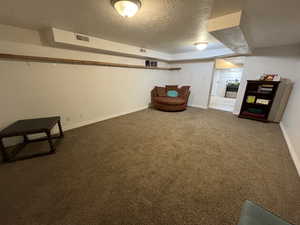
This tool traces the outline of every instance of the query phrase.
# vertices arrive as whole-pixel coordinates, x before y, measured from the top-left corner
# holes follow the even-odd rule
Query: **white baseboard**
[[[218,110],[226,112],[231,112],[234,113],[230,110],[228,110],[221,107],[214,107],[210,106],[209,108]]]
[[[198,105],[187,105],[190,107],[199,108],[203,109],[207,109],[209,108],[204,106]]]
[[[92,124],[103,121],[117,117],[132,113],[143,110],[148,108],[148,104],[147,106],[139,107],[141,108],[136,108],[136,109],[125,112],[120,113],[111,115],[104,117],[97,118],[92,120],[83,121],[76,123],[64,126],[63,129],[65,131],[66,131],[78,128],[84,126]]]
[[[286,142],[292,159],[294,163],[297,170],[299,177],[300,175],[300,161],[298,157],[295,149],[285,129],[283,124],[281,123],[280,122],[280,127],[281,129]]]
[[[147,106],[149,105],[138,108],[125,112],[120,113],[111,115],[105,117],[101,117],[91,120],[83,121],[66,125],[63,125],[63,131],[66,131],[78,128],[84,126],[92,124],[99,122],[117,117],[135,112],[143,110],[149,107]],[[13,139],[15,140],[11,140],[6,143],[6,147],[17,145],[23,141],[22,139]],[[44,137],[46,135],[44,134],[36,134],[31,136],[34,138]],[[58,134],[59,132],[57,126],[53,129],[52,134]]]

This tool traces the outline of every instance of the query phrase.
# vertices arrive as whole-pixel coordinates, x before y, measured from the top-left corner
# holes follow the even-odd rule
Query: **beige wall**
[[[147,107],[150,100],[150,90],[156,85],[175,84],[192,86],[192,93],[190,98],[189,105],[199,107],[206,108],[208,103],[210,87],[214,68],[214,62],[191,63],[176,65],[182,67],[182,71],[163,71],[76,65],[31,62],[9,61],[0,59],[0,106],[1,110],[0,123],[0,129],[18,119],[58,115],[62,117],[64,128],[72,128],[137,110]],[[298,73],[300,68],[298,46],[292,46],[273,49],[263,49],[256,52],[257,56],[247,57],[244,69],[244,78],[241,84],[235,112],[238,114],[247,79],[257,79],[263,73],[278,73],[285,77],[292,79],[295,83],[294,89],[281,124],[295,163],[300,168],[299,116],[300,108],[298,103],[300,96],[299,77]],[[44,56],[92,60],[143,65],[144,60],[122,57],[60,49],[42,46],[40,42],[38,32],[5,26],[0,26],[0,53],[26,54]],[[6,143],[16,143],[12,139]]]
[[[283,132],[299,174],[300,174],[300,116],[300,108],[299,104],[300,94],[300,75],[298,74],[300,70],[300,48],[297,44],[296,46],[287,46],[283,47],[259,49],[254,52],[255,56],[247,57],[244,66],[244,72],[242,78],[234,113],[239,114],[242,101],[246,86],[246,80],[257,79],[264,73],[279,73],[282,77],[291,79],[294,83],[294,88],[282,121],[281,126]],[[204,108],[206,108],[209,100],[210,86],[213,74],[214,66],[214,62],[204,62],[200,63],[189,63],[176,65],[182,67],[182,70],[171,74],[170,82],[173,84],[186,85],[192,85],[192,90],[189,105]]]
[[[182,68],[181,70],[170,74],[170,82],[174,84],[185,85],[191,85],[191,95],[189,99],[189,106],[191,106],[203,108],[207,108],[208,106],[209,97],[214,67],[214,62],[212,61],[210,62],[206,62],[188,63],[175,65],[173,66],[178,66]]]
[[[150,101],[150,91],[156,85],[164,85],[168,83],[169,75],[173,72],[167,71],[121,68],[48,63],[15,61],[1,59],[0,62],[0,106],[1,110],[0,123],[0,129],[19,119],[60,115],[65,129],[69,129],[108,118],[127,113],[147,107]],[[144,60],[68,50],[54,48],[41,46],[40,44],[28,41],[29,44],[19,42],[13,34],[10,40],[7,36],[4,41],[0,40],[0,52],[4,53],[25,54],[54,57],[63,57],[77,59],[97,60],[120,63],[136,64],[143,65]],[[5,144],[15,143],[15,140],[10,140]],[[18,35],[23,33],[20,29]],[[31,32],[26,31],[26,36]]]
[[[6,41],[10,41],[22,43],[33,44],[37,45],[41,45],[41,40],[39,32],[34,30],[20,28],[12,26],[5,25],[1,25],[0,23],[0,40]]]
[[[274,74],[280,74],[284,78],[289,78],[293,80],[297,73],[296,64],[300,58],[299,46],[285,46],[287,47],[270,48],[258,49],[254,51],[255,56],[251,56],[247,57],[244,66],[244,70],[239,91],[237,98],[237,102],[234,113],[239,114],[246,86],[247,80],[259,79],[261,75],[265,73]]]
[[[218,69],[223,69],[238,68],[242,67],[244,65],[239,64],[235,64],[231,62],[224,59],[216,59],[215,68]]]
[[[299,176],[300,174],[300,116],[300,108],[299,104],[300,94],[300,77],[299,73],[300,69],[300,48],[297,44],[296,46],[289,46],[274,48],[259,49],[254,52],[256,56],[247,57],[244,67],[244,73],[238,95],[237,102],[234,113],[239,114],[246,86],[246,80],[257,79],[264,73],[279,74],[284,78],[290,78],[294,83],[294,87],[287,107],[281,125],[283,131],[295,164],[298,168]]]

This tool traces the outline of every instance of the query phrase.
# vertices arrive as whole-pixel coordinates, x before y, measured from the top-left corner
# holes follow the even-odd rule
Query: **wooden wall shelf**
[[[57,63],[73,64],[88,65],[101,66],[112,67],[131,68],[140,69],[161,70],[167,70],[171,71],[180,70],[182,69],[179,67],[168,68],[166,67],[148,67],[137,65],[125,64],[111,63],[98,61],[80,60],[61,58],[56,58],[46,57],[34,56],[20,55],[10,54],[6,54],[0,53],[0,59],[6,59],[24,61],[44,62]]]

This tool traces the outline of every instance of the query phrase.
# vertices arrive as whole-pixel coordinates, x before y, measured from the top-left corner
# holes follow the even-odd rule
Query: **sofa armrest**
[[[190,86],[182,86],[179,90],[179,95],[180,93],[179,97],[184,99],[188,100],[190,93],[189,88],[190,90]]]
[[[151,92],[151,99],[155,97],[157,97],[157,90],[156,89],[158,88],[154,87]]]

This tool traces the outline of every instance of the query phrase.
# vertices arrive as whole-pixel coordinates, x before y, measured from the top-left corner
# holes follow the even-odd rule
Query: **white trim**
[[[209,108],[204,106],[198,105],[189,105],[187,106],[192,107],[204,109],[208,109]]]
[[[78,128],[84,126],[93,124],[99,122],[114,118],[125,115],[139,111],[143,110],[148,108],[148,104],[147,106],[139,107],[141,108],[136,108],[136,109],[125,112],[120,113],[111,115],[110,116],[102,117],[96,119],[84,121],[78,122],[74,124],[66,125],[62,128],[65,128],[62,130],[66,131]]]
[[[210,106],[209,108],[218,110],[226,112],[232,112],[233,114],[233,111],[231,110],[226,109],[221,107],[215,106]]]
[[[96,119],[78,122],[73,124],[63,125],[63,131],[66,131],[89,125],[106,120],[114,118],[128,114],[146,109],[148,108],[148,105],[125,112],[120,113],[111,115],[110,116],[102,117]],[[10,142],[6,143],[6,147],[14,146],[15,145],[21,142],[17,140],[11,140]],[[52,134],[58,134],[59,132],[59,130],[57,126],[52,130]],[[45,135],[40,133],[38,134],[34,134],[34,138],[44,137]]]
[[[283,124],[282,123],[281,121],[280,126],[281,129],[286,142],[292,159],[294,163],[297,170],[299,177],[300,175],[300,161],[296,153],[296,151],[285,129]]]

